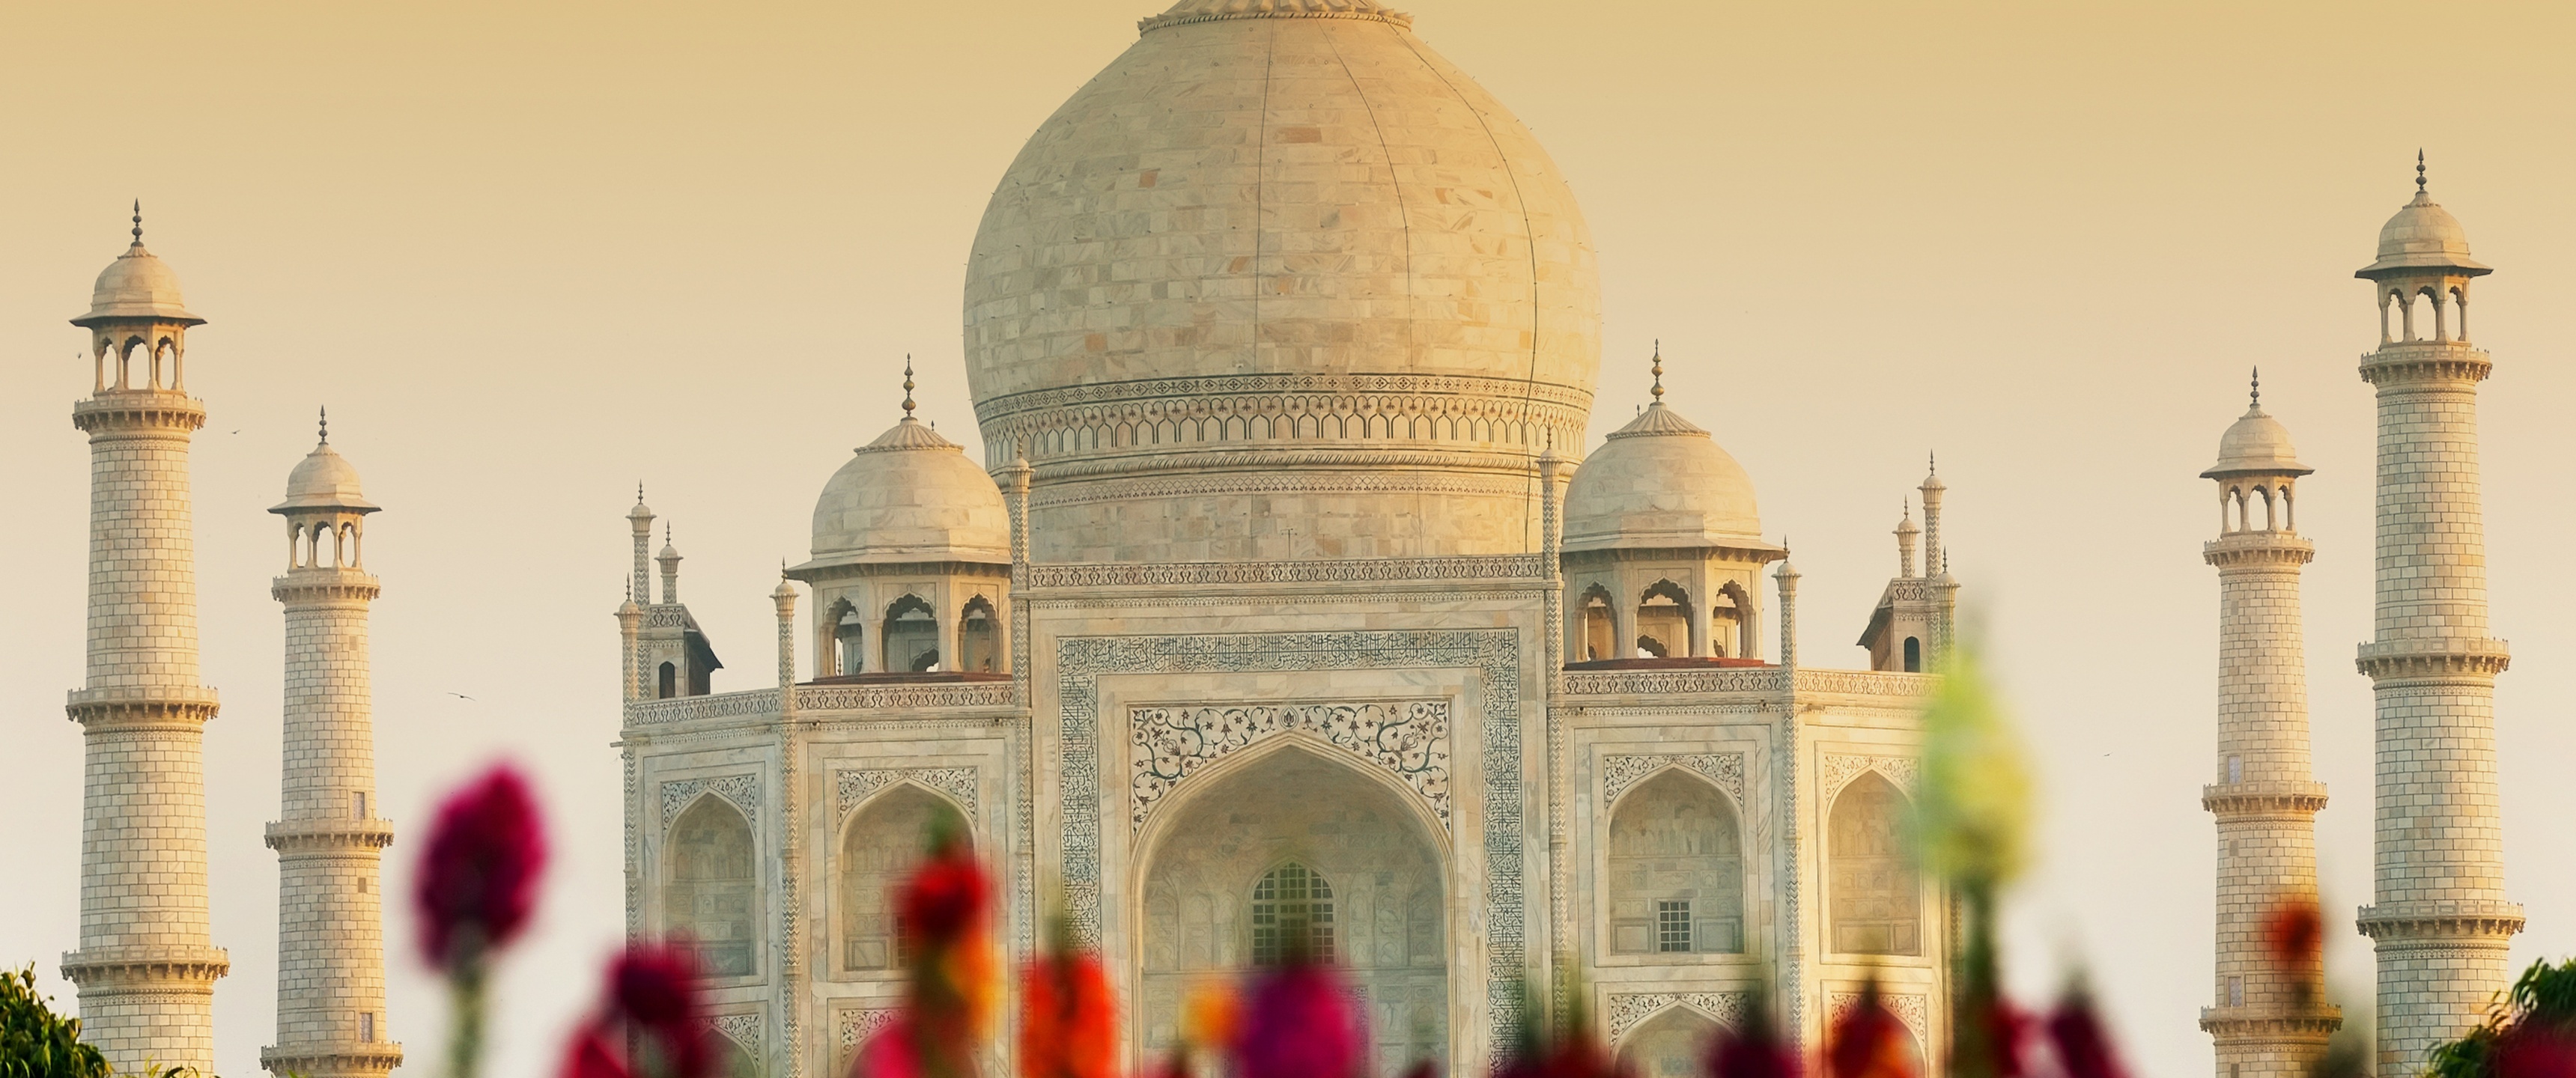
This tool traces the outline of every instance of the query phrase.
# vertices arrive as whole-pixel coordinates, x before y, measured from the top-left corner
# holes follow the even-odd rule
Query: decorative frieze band
[[[1866,771],[1876,771],[1912,798],[1919,792],[1919,763],[1914,757],[1886,755],[1842,755],[1830,754],[1823,757],[1821,780],[1822,797],[1829,800],[1840,792],[1850,781]]]
[[[796,692],[797,711],[802,715],[822,711],[882,711],[931,708],[1004,707],[1013,706],[1013,684],[1009,681],[981,681],[929,684],[798,686]]]
[[[1417,581],[1471,581],[1544,579],[1547,574],[1544,558],[1533,554],[1474,557],[1171,563],[1132,565],[1110,564],[1070,564],[1030,566],[1031,588],[1089,588],[1180,585],[1302,583],[1387,583]]]
[[[944,794],[955,800],[970,820],[978,817],[978,769],[971,767],[839,770],[835,773],[836,819],[844,817],[885,787],[899,781],[908,781]]]
[[[1285,734],[1304,734],[1369,761],[1409,785],[1431,805],[1445,831],[1450,827],[1450,703],[1447,699],[1353,703],[1314,703],[1279,705],[1132,708],[1129,714],[1131,827],[1140,831],[1152,810],[1189,776],[1232,752]]]
[[[748,774],[684,779],[663,782],[659,788],[663,826],[667,828],[690,803],[703,793],[712,793],[721,797],[743,813],[747,821],[756,828],[759,822],[760,791],[758,777]]]
[[[1708,778],[1726,792],[1740,810],[1745,806],[1745,756],[1740,753],[1710,753],[1706,754],[1663,754],[1611,755],[1602,758],[1602,804],[1605,809],[1614,804],[1620,795],[1639,781],[1668,767],[1677,767],[1695,772]]]
[[[1927,1052],[1931,1049],[1928,1039],[1928,1001],[1923,994],[1890,994],[1879,996],[1881,1004],[1907,1026],[1917,1040],[1917,1045]],[[1829,1026],[1839,1026],[1859,1004],[1863,994],[1855,991],[1836,991],[1828,994]]]
[[[1606,1015],[1608,1037],[1614,1044],[1647,1020],[1674,1006],[1686,1007],[1703,1015],[1726,1029],[1738,1029],[1746,1018],[1750,1003],[1750,992],[1613,993],[1608,996]]]

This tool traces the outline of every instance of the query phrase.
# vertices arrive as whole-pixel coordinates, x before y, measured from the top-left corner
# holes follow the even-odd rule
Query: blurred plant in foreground
[[[682,942],[632,944],[610,964],[601,1007],[576,1036],[563,1067],[562,1078],[709,1078],[715,1067],[715,1052],[705,1023],[694,951]]]
[[[1543,1016],[1542,1003],[1525,983],[1520,990],[1520,1017],[1515,1026],[1515,1041],[1497,1073],[1503,1078],[1619,1078],[1624,1075],[1591,1026],[1583,988],[1578,984],[1565,993],[1567,1004],[1551,1021]]]
[[[1282,925],[1282,936],[1290,941],[1280,964],[1253,972],[1243,994],[1240,1015],[1228,1044],[1233,1078],[1365,1078],[1367,1038],[1364,1020],[1341,977],[1316,960],[1302,943],[1309,935],[1303,924]]]
[[[2430,1056],[2427,1078],[2565,1078],[2576,1075],[2576,958],[2552,967],[2546,960],[2534,962],[2496,1002],[2486,1021],[2459,1039],[2437,1047]]]
[[[1049,951],[1030,964],[1023,979],[1023,1009],[1019,1032],[1019,1071],[1023,1078],[1114,1078],[1117,1045],[1116,1002],[1106,971],[1096,954],[1073,947],[1071,926],[1060,916],[1051,927]]]
[[[1800,1078],[1802,1073],[1801,1052],[1795,1040],[1784,1035],[1774,1011],[1771,994],[1757,983],[1738,1027],[1722,1030],[1714,1044],[1705,1070],[1711,1078]]]
[[[853,1078],[971,1078],[979,1072],[974,1056],[977,1043],[989,1025],[996,989],[997,972],[989,928],[992,885],[961,831],[945,825],[932,833],[930,857],[904,887],[898,901],[898,928],[907,960],[906,994],[895,1022],[870,1041],[853,1064]]]
[[[486,984],[491,955],[519,936],[532,913],[546,854],[541,818],[526,784],[514,769],[498,765],[442,804],[418,869],[416,893],[422,955],[449,982],[451,1005],[448,1071],[450,1078],[471,1078],[478,1070],[486,1007]]]

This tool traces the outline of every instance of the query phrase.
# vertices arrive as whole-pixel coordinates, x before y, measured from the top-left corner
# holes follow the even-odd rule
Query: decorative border
[[[867,1040],[893,1024],[899,1013],[896,1008],[843,1008],[835,1012],[836,1043],[844,1060],[848,1061]]]
[[[755,774],[740,774],[726,776],[665,781],[659,785],[663,827],[667,829],[681,812],[701,793],[712,792],[721,797],[743,813],[747,821],[756,831],[759,825],[760,782]]]
[[[1882,993],[1879,998],[1882,1004],[1911,1030],[1916,1038],[1918,1048],[1929,1057],[1935,1047],[1929,1042],[1928,1006],[1926,996],[1919,994]],[[1857,1006],[1863,994],[1856,991],[1835,991],[1827,994],[1828,1028],[1841,1023]]]
[[[1876,771],[1900,788],[1910,798],[1918,796],[1920,785],[1919,762],[1915,757],[1879,755],[1845,755],[1829,754],[1822,757],[1821,803],[1829,804],[1851,780],[1866,771]]]
[[[959,802],[970,821],[979,818],[979,769],[972,767],[837,770],[834,774],[836,797],[836,821],[846,817],[863,802],[887,786],[904,780],[949,796]]]
[[[1102,855],[1105,839],[1101,808],[1098,680],[1103,674],[1353,670],[1419,667],[1470,667],[1480,674],[1485,858],[1485,939],[1490,1051],[1508,1043],[1519,1018],[1528,944],[1526,937],[1520,636],[1514,629],[1361,631],[1156,637],[1121,636],[1068,638],[1057,641],[1059,738],[1057,767],[1062,789],[1061,857],[1066,906],[1077,942],[1097,947],[1102,931]]]
[[[1660,696],[1689,693],[1780,693],[1789,675],[1780,667],[1715,667],[1700,669],[1593,671],[1568,671],[1563,676],[1567,696],[1594,695]]]
[[[1615,755],[1602,757],[1602,804],[1605,809],[1614,804],[1618,797],[1634,784],[1668,767],[1682,768],[1704,775],[1729,794],[1739,812],[1747,811],[1745,784],[1745,756],[1741,753]]]
[[[1543,557],[1531,555],[1496,555],[1463,557],[1171,563],[1136,565],[1112,564],[1061,564],[1029,567],[1031,588],[1082,588],[1181,585],[1501,580],[1541,580],[1547,575]]]
[[[884,711],[914,709],[979,707],[1006,708],[1014,705],[1012,680],[938,684],[799,686],[796,691],[797,711]]]
[[[763,1045],[765,1024],[764,1016],[758,1012],[708,1016],[698,1019],[702,1029],[721,1035],[733,1041],[758,1060],[765,1054]]]
[[[1740,1028],[1749,1013],[1751,992],[1730,992],[1640,993],[1614,993],[1609,995],[1605,1012],[1608,1038],[1614,1046],[1623,1037],[1648,1020],[1677,1005],[1694,1010],[1729,1030]]]
[[[627,705],[626,718],[628,726],[657,725],[719,718],[777,715],[780,698],[779,689],[773,688],[690,697],[637,701]]]
[[[1425,797],[1446,831],[1453,830],[1450,807],[1450,701],[1444,699],[1217,707],[1138,707],[1129,709],[1130,812],[1132,833],[1141,831],[1153,808],[1170,795],[1184,779],[1232,752],[1282,735],[1305,734],[1384,769]]]

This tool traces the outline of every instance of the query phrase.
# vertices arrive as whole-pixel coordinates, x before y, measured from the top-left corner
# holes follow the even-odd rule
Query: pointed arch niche
[[[1897,786],[1873,769],[1856,774],[1835,796],[1827,827],[1830,950],[1844,954],[1922,955],[1922,888],[1919,871],[1904,846],[1902,829],[1911,804]]]
[[[835,968],[850,973],[895,973],[905,960],[897,930],[894,892],[925,858],[929,839],[935,828],[950,828],[960,835],[971,835],[965,814],[948,799],[908,781],[892,783],[857,807],[845,821],[839,846],[835,890]]]
[[[1741,953],[1744,939],[1745,868],[1741,821],[1735,805],[1718,786],[1692,771],[1672,766],[1626,790],[1612,806],[1607,857],[1608,952],[1621,955],[1674,956],[1703,953]]]
[[[1447,854],[1440,828],[1410,792],[1368,765],[1329,748],[1282,739],[1235,753],[1180,787],[1141,836],[1135,965],[1135,1039],[1146,1059],[1166,1052],[1179,1031],[1183,1009],[1194,989],[1240,976],[1265,942],[1276,948],[1282,904],[1294,899],[1315,951],[1329,953],[1367,1002],[1373,1072],[1396,1073],[1417,1059],[1448,1059]],[[1319,894],[1329,910],[1329,923],[1314,915]]]
[[[692,940],[702,971],[714,979],[757,976],[760,926],[757,853],[752,829],[745,815],[725,798],[711,791],[698,795],[672,823],[664,850],[663,933]]]
[[[1688,1006],[1671,1006],[1643,1024],[1619,1044],[1616,1059],[1619,1073],[1637,1078],[1697,1078],[1707,1072],[1704,1065],[1713,1042],[1724,1026]]]

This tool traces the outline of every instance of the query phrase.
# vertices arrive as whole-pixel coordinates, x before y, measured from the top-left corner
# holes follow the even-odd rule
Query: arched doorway
[[[949,802],[914,785],[900,783],[866,803],[849,821],[841,843],[837,880],[839,964],[844,971],[894,973],[905,961],[899,944],[894,893],[927,856],[928,840],[934,829],[944,828],[962,836],[968,833],[964,816]]]
[[[1232,978],[1280,954],[1289,933],[1345,971],[1367,1004],[1374,1073],[1397,1073],[1423,1057],[1447,1063],[1449,1003],[1445,855],[1418,808],[1337,751],[1290,744],[1252,751],[1193,777],[1160,807],[1143,845],[1135,1043],[1146,1058],[1160,1058],[1179,1031],[1183,1009],[1195,987]]]
[[[1672,1006],[1629,1034],[1618,1047],[1617,1062],[1619,1071],[1634,1078],[1697,1078],[1707,1072],[1704,1065],[1720,1026],[1705,1015],[1686,1007]]]
[[[709,977],[729,978],[755,975],[758,932],[756,858],[752,830],[742,813],[723,798],[709,794],[701,796],[673,822],[664,857],[667,868],[663,907],[664,934],[686,937],[694,943],[701,970]]]
[[[1904,822],[1910,806],[1901,791],[1875,772],[1864,772],[1846,785],[1836,798],[1827,823],[1832,950],[1846,954],[1921,955],[1921,886],[1918,870],[1903,842]]]
[[[1713,784],[1681,770],[1667,770],[1621,796],[1613,810],[1608,854],[1611,952],[1623,954],[1666,953],[1738,953],[1743,949],[1744,865],[1740,824],[1732,804]]]

